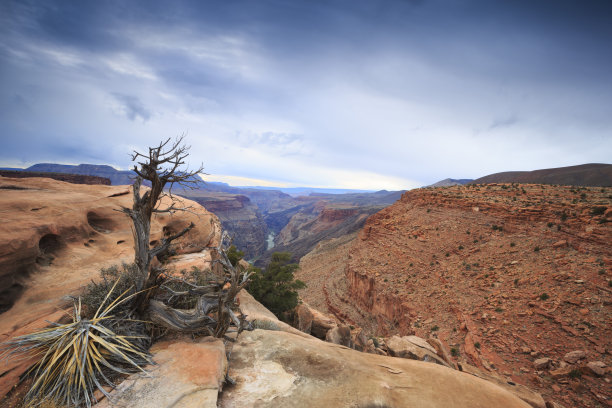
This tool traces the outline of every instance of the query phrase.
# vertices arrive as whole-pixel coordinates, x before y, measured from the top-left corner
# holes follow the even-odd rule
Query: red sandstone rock
[[[121,206],[130,206],[132,198],[125,186],[77,185],[46,178],[25,178],[15,179],[0,177],[0,212],[2,220],[0,224],[0,294],[3,312],[0,316],[0,342],[48,326],[47,321],[57,321],[64,313],[62,308],[72,306],[63,298],[67,295],[78,295],[84,286],[93,279],[98,279],[100,269],[133,261],[133,240],[129,219],[117,209]],[[154,215],[151,225],[151,240],[158,240],[166,233],[194,222],[196,227],[176,242],[178,253],[190,253],[202,251],[207,245],[215,246],[220,238],[220,224],[216,217],[194,202],[183,200],[186,206],[192,206],[190,213]],[[27,367],[21,360],[0,364],[0,399],[8,392]],[[17,185],[20,189],[4,188]],[[170,202],[164,199],[162,207]]]
[[[425,338],[435,332],[455,349],[457,354],[494,371],[507,372],[514,382],[525,383],[531,380],[519,370],[532,364],[532,357],[521,350],[559,360],[571,350],[605,347],[612,335],[606,303],[609,298],[608,281],[612,268],[612,223],[600,223],[601,216],[590,213],[593,206],[609,203],[612,189],[560,187],[556,186],[499,184],[495,186],[454,187],[410,190],[398,202],[370,217],[349,251],[343,268],[338,262],[326,270],[328,274],[316,288],[324,288],[338,318],[367,329],[369,334],[380,336],[415,334]],[[321,261],[311,258],[302,267],[313,269],[300,271],[300,278],[310,285],[324,259],[339,259],[331,252],[321,254]],[[570,389],[567,398],[575,405],[593,407],[599,403],[590,393],[578,393]],[[597,392],[612,399],[612,392],[596,384]],[[483,319],[474,317],[469,328],[462,317],[474,313]],[[545,392],[550,392],[544,385],[535,385]],[[580,195],[583,191],[587,194],[583,202]]]

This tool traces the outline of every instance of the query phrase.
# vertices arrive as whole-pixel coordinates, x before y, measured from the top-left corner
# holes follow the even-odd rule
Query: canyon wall
[[[257,206],[253,204],[248,196],[222,193],[216,193],[204,194],[202,193],[197,196],[189,197],[217,215],[222,224],[223,228],[233,237],[233,243],[236,247],[244,252],[246,259],[251,259],[257,256],[266,250],[267,227],[262,215]]]
[[[604,380],[589,376],[567,378],[573,367],[567,367],[563,356],[577,350],[584,351],[585,361],[610,366],[612,328],[610,324],[612,295],[612,188],[576,187],[524,184],[491,184],[419,189],[404,193],[401,200],[369,217],[350,247],[340,247],[347,255],[333,257],[334,251],[304,258],[299,278],[320,287],[325,298],[319,297],[318,304],[344,322],[362,327],[374,335],[413,334],[425,338],[434,336],[454,350],[455,358],[502,376],[509,381],[534,387],[545,395],[570,406],[596,407],[612,398]],[[534,363],[539,357],[562,364],[544,369]],[[306,302],[314,304],[303,290]]]

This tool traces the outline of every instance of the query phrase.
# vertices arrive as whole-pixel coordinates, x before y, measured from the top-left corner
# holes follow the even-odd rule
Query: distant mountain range
[[[533,171],[514,171],[497,173],[479,178],[469,184],[508,183],[514,182],[519,183],[554,184],[565,185],[598,186],[612,186],[612,164],[591,163],[581,165],[537,170]]]
[[[457,185],[474,184],[505,183],[551,184],[565,185],[596,186],[612,186],[612,164],[592,163],[580,165],[529,171],[514,171],[495,173],[474,180],[470,179],[455,179],[447,178],[425,187],[445,187]]]
[[[68,165],[49,163],[41,163],[25,168],[0,168],[0,170],[18,171],[22,171],[42,173],[46,172],[53,173],[61,173],[103,177],[110,180],[112,185],[123,185],[132,184],[135,173],[131,170],[118,170],[108,165],[96,165],[90,164]],[[220,182],[203,182],[198,188],[211,191],[224,192],[238,194],[246,190],[277,190],[295,197],[308,195],[312,193],[342,194],[351,193],[363,193],[374,192],[367,190],[343,189],[304,187],[285,188],[283,187],[243,186],[230,186],[229,184]]]

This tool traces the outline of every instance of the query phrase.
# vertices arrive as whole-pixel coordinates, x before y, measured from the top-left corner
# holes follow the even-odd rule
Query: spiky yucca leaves
[[[150,356],[143,350],[133,344],[132,339],[140,336],[118,335],[108,328],[111,324],[120,324],[110,314],[113,309],[133,296],[124,297],[127,291],[104,307],[115,288],[115,284],[91,319],[81,319],[81,301],[75,302],[72,318],[74,322],[67,324],[55,324],[51,327],[31,334],[17,337],[1,345],[5,356],[23,355],[40,357],[40,361],[31,368],[29,373],[33,375],[34,382],[25,397],[27,406],[39,406],[46,401],[65,406],[91,406],[95,401],[93,394],[97,388],[108,397],[108,393],[102,388],[103,384],[114,386],[107,376],[112,373],[128,374],[138,370],[144,372],[142,366],[151,363]]]

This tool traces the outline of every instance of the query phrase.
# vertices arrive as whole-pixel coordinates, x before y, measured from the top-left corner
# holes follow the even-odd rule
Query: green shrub
[[[592,210],[590,211],[592,215],[602,215],[606,211],[607,207],[603,206],[596,206],[590,209]]]
[[[542,293],[540,296],[540,300],[545,301],[549,299],[549,295],[546,293]]]
[[[451,355],[454,357],[458,357],[459,355],[459,349],[455,347],[452,347],[450,351],[451,351]]]
[[[234,267],[238,264],[239,260],[243,259],[244,255],[244,252],[237,249],[235,245],[231,245],[227,252],[227,256],[230,262]]]
[[[298,295],[297,290],[306,287],[305,283],[299,280],[294,280],[294,272],[300,267],[296,264],[290,263],[291,258],[291,254],[287,252],[281,252],[272,254],[271,261],[263,272],[260,268],[253,268],[250,282],[247,289],[256,299],[271,311],[278,316],[284,312],[292,309],[296,307],[298,303]]]

